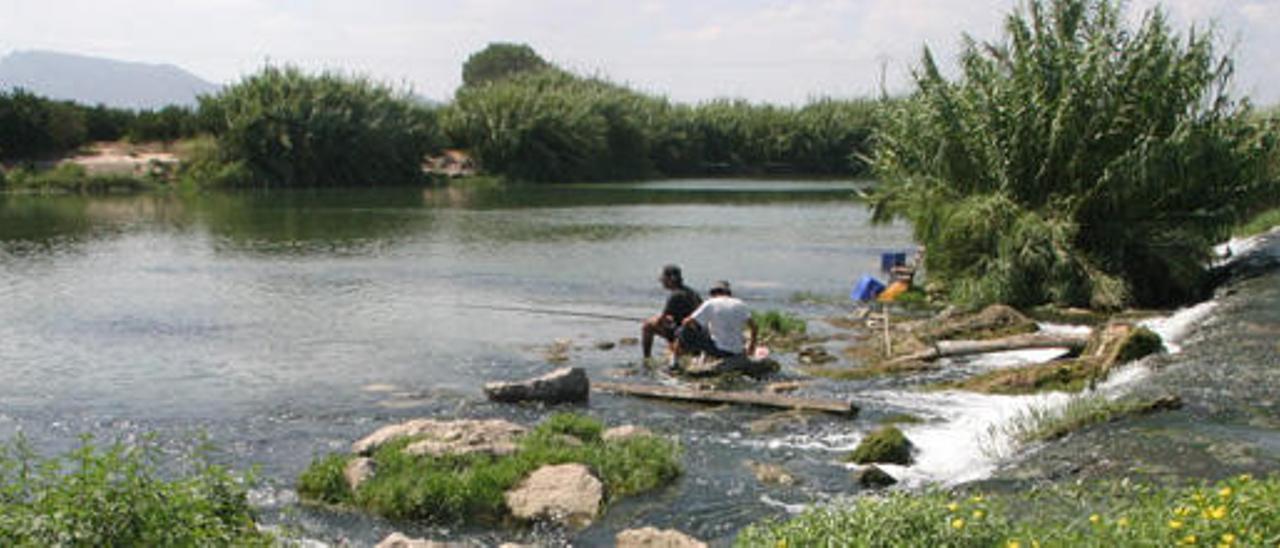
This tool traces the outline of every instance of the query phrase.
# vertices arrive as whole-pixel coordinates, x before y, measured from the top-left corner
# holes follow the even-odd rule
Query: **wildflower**
[[[1088,519],[1090,523],[1094,524],[1098,524],[1099,523],[1101,519],[1099,515],[1095,513],[1095,514],[1090,515]]]
[[[1185,517],[1191,514],[1192,510],[1191,508],[1184,506],[1180,506],[1174,510],[1174,514],[1180,517]]]
[[[1222,498],[1227,498],[1231,496],[1232,490],[1230,486],[1226,486],[1218,491],[1218,495]]]
[[[979,520],[983,518],[985,514],[983,510],[979,509],[973,511],[972,516],[975,520]]]
[[[1188,535],[1182,539],[1181,539],[1180,543],[1182,544],[1191,545],[1196,543],[1198,539],[1195,535]]]
[[[1228,532],[1223,534],[1221,538],[1222,543],[1228,545],[1234,544],[1237,539],[1236,535],[1232,533]]]
[[[786,539],[779,539],[776,544],[776,548],[787,548],[788,544]]]
[[[1124,528],[1128,526],[1130,522],[1127,517],[1120,517],[1116,522],[1117,527]]]
[[[1252,480],[1252,476],[1251,475],[1246,473],[1247,474],[1241,474],[1238,478],[1240,482],[1248,482]]]
[[[983,502],[984,499],[982,495],[975,495],[970,498],[971,502],[975,503],[979,503]]]
[[[1015,539],[1011,539],[1006,542],[1005,548],[1021,548],[1021,545],[1019,541]]]
[[[958,530],[963,529],[965,525],[965,520],[962,518],[956,518],[952,520],[951,525],[952,528]]]
[[[1170,520],[1168,523],[1168,527],[1175,530],[1179,529],[1183,527],[1183,522],[1178,520]]]
[[[956,512],[959,508],[959,504],[955,503],[957,502],[953,502],[947,505],[947,509],[951,512]]]
[[[1225,518],[1227,514],[1227,507],[1224,505],[1219,505],[1219,506],[1212,508],[1208,511],[1208,518],[1215,520],[1221,520]]]

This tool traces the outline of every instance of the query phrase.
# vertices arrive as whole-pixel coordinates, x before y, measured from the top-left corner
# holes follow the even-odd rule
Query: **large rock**
[[[978,313],[954,316],[930,321],[919,335],[923,339],[930,341],[945,340],[985,340],[1038,331],[1038,326],[1034,321],[1009,306],[997,304],[989,306]]]
[[[376,545],[376,548],[463,548],[466,544],[433,541],[424,539],[415,539],[398,532],[395,532],[389,535]]]
[[[761,463],[749,460],[744,462],[745,466],[749,468],[753,473],[758,481],[763,484],[792,485],[796,483],[796,479],[781,465],[769,463]]]
[[[589,395],[589,381],[583,368],[565,367],[539,377],[519,382],[491,382],[484,385],[484,391],[490,400],[507,403],[534,401],[553,404],[558,403],[578,403],[587,402]]]
[[[374,476],[376,469],[374,460],[367,457],[358,457],[348,462],[344,469],[344,477],[350,491],[354,493],[358,490],[360,486]]]
[[[1163,342],[1159,335],[1146,328],[1123,322],[1112,322],[1095,330],[1080,358],[1098,360],[1098,367],[1104,372],[1109,370],[1114,366],[1139,359],[1148,355],[1164,351]]]
[[[562,464],[546,466],[538,469],[505,494],[504,499],[513,516],[523,520],[546,519],[576,529],[590,524],[599,511],[603,498],[603,485],[583,464]]]
[[[615,548],[707,548],[707,544],[676,530],[660,530],[653,527],[645,527],[640,529],[631,529],[620,532],[615,538]]]
[[[503,455],[513,453],[517,448],[518,438],[526,432],[526,428],[501,419],[483,420],[452,420],[416,419],[402,423],[383,427],[353,444],[352,451],[357,454],[367,456],[383,445],[407,437],[416,439],[405,450],[412,454],[429,454],[435,456],[480,453]]]
[[[912,463],[912,444],[898,428],[891,426],[884,426],[867,435],[849,457],[849,461],[859,464],[882,463],[908,465]]]
[[[720,359],[699,357],[681,360],[681,374],[694,378],[740,374],[756,378],[762,378],[780,371],[780,365],[777,361],[770,359],[750,359],[742,355],[737,355]]]

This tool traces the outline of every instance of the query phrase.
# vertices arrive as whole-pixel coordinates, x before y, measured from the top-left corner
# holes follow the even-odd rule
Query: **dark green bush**
[[[1278,137],[1253,116],[1247,103],[1235,101],[1227,93],[1231,59],[1216,56],[1212,33],[1175,34],[1159,11],[1149,11],[1137,28],[1131,28],[1113,0],[1034,0],[1008,18],[1004,42],[979,44],[970,39],[961,59],[962,75],[955,83],[944,78],[926,49],[914,96],[891,107],[878,135],[875,168],[883,183],[872,202],[879,221],[902,215],[912,222],[916,238],[927,247],[926,268],[954,298],[976,304],[1000,302],[1022,306],[1045,303],[1110,308],[1131,304],[1168,305],[1201,296],[1211,247],[1276,189],[1267,180]]]
[[[905,465],[912,463],[912,445],[902,432],[897,427],[890,425],[881,427],[867,435],[849,456],[847,460],[858,464],[885,463]]]
[[[373,186],[418,182],[423,179],[422,164],[425,154],[438,144],[434,113],[407,96],[365,79],[349,78],[334,74],[308,75],[297,69],[268,67],[211,97],[202,98],[199,116],[210,124],[226,161],[242,163],[257,184],[265,186]]]
[[[491,43],[484,49],[469,56],[462,66],[462,78],[464,86],[477,86],[502,80],[524,73],[537,72],[552,67],[530,47],[524,44],[502,43]]]
[[[273,539],[256,528],[253,512],[247,501],[246,488],[252,481],[237,477],[222,467],[209,463],[197,453],[188,473],[176,479],[163,479],[159,471],[160,456],[154,447],[116,445],[98,449],[87,439],[66,457],[41,459],[20,440],[0,447],[0,544],[8,546],[177,546],[218,545],[269,546]]]

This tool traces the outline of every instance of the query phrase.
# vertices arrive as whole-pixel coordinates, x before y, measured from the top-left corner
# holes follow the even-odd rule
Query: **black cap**
[[[732,294],[729,282],[721,279],[713,284],[708,291],[709,294],[714,295],[721,294],[726,295],[730,295]]]
[[[667,264],[662,271],[662,276],[677,282],[682,282],[682,272],[680,266],[673,264]]]

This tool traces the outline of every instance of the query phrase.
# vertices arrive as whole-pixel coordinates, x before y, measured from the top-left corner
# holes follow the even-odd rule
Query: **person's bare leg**
[[[645,321],[642,325],[642,334],[641,341],[643,356],[646,359],[650,358],[654,337],[657,332],[659,324],[661,320],[661,316],[655,316]]]

